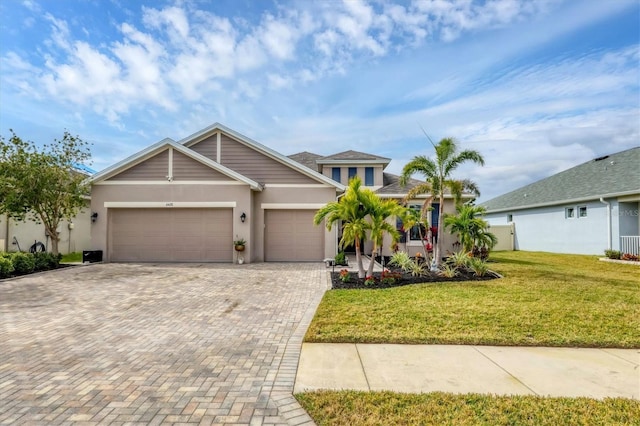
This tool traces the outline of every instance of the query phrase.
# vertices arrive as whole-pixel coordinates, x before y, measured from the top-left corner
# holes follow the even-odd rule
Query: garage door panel
[[[110,217],[110,260],[115,261],[192,262],[231,262],[233,257],[232,246],[232,209],[114,209],[109,211]]]
[[[313,224],[314,210],[265,210],[265,261],[321,261],[324,257],[324,228]]]

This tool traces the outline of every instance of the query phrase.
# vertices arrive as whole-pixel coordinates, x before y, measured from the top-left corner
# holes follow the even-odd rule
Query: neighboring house
[[[619,153],[603,156],[482,203],[487,209],[486,218],[491,225],[502,225],[513,223],[515,230],[515,249],[521,250],[584,254],[602,254],[605,249],[619,250],[637,255],[640,247],[640,146]]]
[[[0,251],[12,252],[17,251],[29,251],[33,244],[42,243],[48,251],[51,251],[50,237],[46,233],[44,225],[28,219],[22,221],[14,220],[5,215],[0,215]],[[74,217],[70,220],[62,220],[57,230],[60,238],[58,248],[60,253],[64,254],[88,250],[91,246],[91,211],[89,197],[87,197],[86,206]],[[96,172],[85,165],[77,164],[74,166],[78,172],[88,176]]]
[[[247,262],[276,261],[321,261],[336,254],[339,230],[313,225],[313,218],[319,208],[337,199],[345,191],[349,176],[356,174],[362,177],[364,183],[382,195],[397,198],[407,191],[397,189],[397,177],[383,172],[390,159],[350,151],[327,158],[305,152],[288,157],[217,123],[178,142],[165,139],[92,176],[92,215],[98,214],[91,230],[93,250],[102,250],[104,261],[165,262],[234,262],[239,255]],[[246,239],[245,252],[234,253],[233,240]]]
[[[43,224],[38,224],[30,220],[20,221],[9,218],[5,215],[0,215],[0,251],[28,251],[33,244],[40,242],[45,245],[47,251],[51,251],[51,246],[50,239],[46,234],[45,229]],[[58,231],[60,239],[58,248],[60,253],[65,254],[72,252],[78,252],[89,249],[91,245],[90,227],[91,223],[90,212],[90,207],[87,202],[87,207],[81,211],[70,221],[62,220],[58,228]]]

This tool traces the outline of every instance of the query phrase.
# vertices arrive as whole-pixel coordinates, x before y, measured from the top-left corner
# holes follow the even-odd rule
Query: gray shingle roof
[[[498,210],[519,209],[531,206],[561,204],[570,200],[580,200],[597,199],[603,196],[613,196],[625,194],[640,194],[640,146],[631,149],[595,159],[510,192],[482,203],[489,212]]]
[[[419,184],[423,182],[415,179],[409,179],[406,186],[401,186],[399,181],[400,177],[396,175],[389,173],[383,172],[383,187],[376,191],[377,194],[406,194],[410,189]]]
[[[309,152],[304,151],[296,154],[290,155],[288,157],[293,160],[313,170],[318,171],[318,166],[316,160],[323,157],[323,156]]]
[[[318,162],[320,164],[325,161],[372,161],[377,162],[386,161],[387,163],[391,161],[391,159],[374,155],[351,150],[350,150],[320,158]]]

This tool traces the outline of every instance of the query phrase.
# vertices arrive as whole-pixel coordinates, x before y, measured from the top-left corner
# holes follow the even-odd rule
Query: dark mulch
[[[394,283],[381,283],[381,272],[374,272],[375,283],[370,285],[365,284],[365,279],[359,279],[357,276],[357,271],[351,272],[350,280],[346,282],[340,281],[340,271],[331,272],[332,285],[332,289],[380,289],[398,287],[412,284],[450,282],[471,281],[485,281],[499,278],[499,276],[493,272],[489,272],[484,277],[479,277],[470,271],[460,271],[458,276],[451,278],[444,277],[436,273],[428,272],[426,275],[415,277],[410,274],[403,273],[399,270],[390,269],[393,273],[402,274],[400,278],[396,279]]]

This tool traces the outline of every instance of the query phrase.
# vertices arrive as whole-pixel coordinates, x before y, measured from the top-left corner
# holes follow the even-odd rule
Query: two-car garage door
[[[125,209],[109,209],[109,248],[111,261],[170,262],[233,262],[233,236],[232,209],[228,208],[127,208]]]

